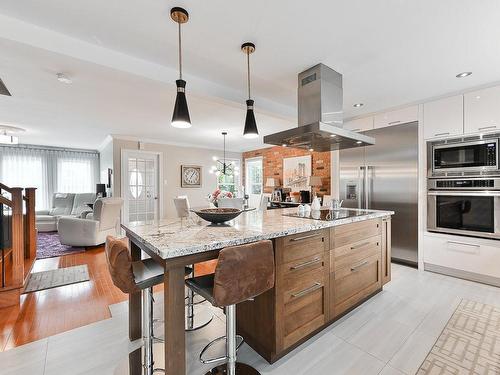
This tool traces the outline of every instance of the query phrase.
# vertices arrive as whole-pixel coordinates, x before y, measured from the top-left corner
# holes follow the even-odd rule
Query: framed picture
[[[202,184],[202,167],[193,165],[181,165],[181,187],[186,188],[201,188]]]
[[[312,166],[311,163],[311,155],[306,155],[308,156],[303,156],[287,158],[284,158],[283,163],[283,187],[292,189],[292,191],[309,190],[308,180],[311,175]]]

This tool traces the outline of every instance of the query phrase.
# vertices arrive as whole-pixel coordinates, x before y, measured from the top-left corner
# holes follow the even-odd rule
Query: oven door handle
[[[428,191],[428,196],[470,196],[483,197],[496,196],[500,196],[500,191],[462,191],[456,190],[454,191]]]

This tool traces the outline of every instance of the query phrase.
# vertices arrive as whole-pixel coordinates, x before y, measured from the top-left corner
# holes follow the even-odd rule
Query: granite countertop
[[[265,239],[269,239],[361,221],[394,215],[394,211],[365,210],[347,209],[353,213],[358,211],[361,215],[329,221],[325,221],[287,216],[296,212],[296,208],[289,209],[245,212],[227,224],[219,225],[213,225],[199,218],[193,213],[191,218],[182,220],[178,219],[164,220],[154,223],[142,223],[122,225],[128,236],[141,243],[150,250],[158,255],[163,259],[168,259],[219,249],[225,247],[243,244]]]

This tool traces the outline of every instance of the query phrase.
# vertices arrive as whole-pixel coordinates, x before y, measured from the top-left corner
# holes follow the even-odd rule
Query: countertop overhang
[[[141,243],[164,260],[216,250],[229,246],[233,246],[268,239],[272,239],[298,233],[302,233],[356,222],[385,217],[393,215],[394,211],[366,210],[351,209],[355,211],[363,211],[363,215],[329,221],[325,221],[303,218],[292,217],[283,215],[285,213],[296,212],[295,208],[290,209],[259,211],[253,211],[245,212],[227,224],[219,225],[213,225],[193,215],[191,218],[183,219],[162,220],[155,223],[122,224],[122,227],[128,235]]]

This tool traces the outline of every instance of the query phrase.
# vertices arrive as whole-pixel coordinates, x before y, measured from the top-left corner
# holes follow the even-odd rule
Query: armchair
[[[120,216],[120,212],[123,205],[123,199],[119,198],[101,198],[95,201],[93,212],[90,219],[88,218],[85,219],[72,217],[61,217],[58,222],[58,230],[61,243],[65,245],[76,246],[94,246],[105,243],[107,235],[117,236],[119,231]]]

